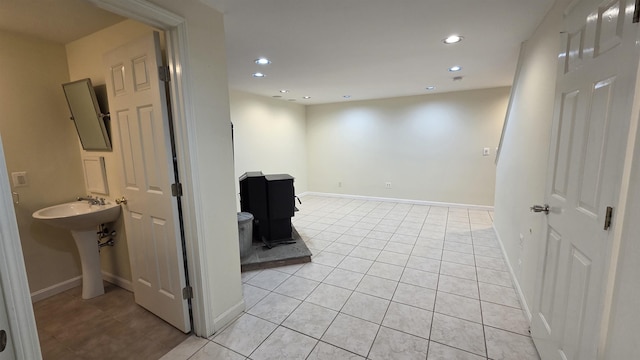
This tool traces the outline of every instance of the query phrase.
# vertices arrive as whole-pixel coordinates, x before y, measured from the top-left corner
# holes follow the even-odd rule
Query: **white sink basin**
[[[108,202],[104,205],[92,205],[83,200],[61,204],[41,209],[32,214],[33,218],[40,220],[50,225],[70,230],[76,244],[81,261],[83,285],[82,295],[83,299],[89,299],[104,294],[98,244],[97,225],[115,221],[120,215],[120,205]]]
[[[33,213],[33,218],[43,221],[50,225],[63,228],[70,230],[80,230],[95,229],[99,224],[111,222],[116,220],[120,213],[120,205],[109,202],[104,205],[92,205],[85,201],[75,201],[61,204],[41,209]]]

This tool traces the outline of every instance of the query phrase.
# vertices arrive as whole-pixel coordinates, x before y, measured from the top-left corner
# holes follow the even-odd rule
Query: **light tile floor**
[[[492,227],[492,214],[487,211],[314,196],[306,196],[292,222],[314,255],[311,263],[243,273],[242,277],[247,310],[235,322],[209,340],[192,337],[162,359],[316,359],[423,359],[434,360],[539,359],[528,332],[528,327]]]

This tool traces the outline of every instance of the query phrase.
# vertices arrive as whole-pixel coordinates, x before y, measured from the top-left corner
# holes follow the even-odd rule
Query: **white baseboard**
[[[494,233],[495,233],[502,252],[504,258],[506,263],[518,296],[524,312],[530,324],[532,319],[532,314],[525,297],[521,287],[516,276],[505,248],[500,236],[497,230],[494,225],[492,225]]]
[[[107,272],[106,271],[102,271],[102,275],[103,279],[104,280],[113,284],[128,291],[133,292],[133,289],[132,282],[128,280]]]
[[[30,294],[32,303],[48,298],[68,290],[82,285],[82,276],[75,277],[34,292]],[[103,271],[102,274],[104,280],[124,289],[133,292],[133,289],[131,281]]]
[[[364,196],[358,195],[338,194],[334,193],[312,192],[308,191],[297,195],[301,197],[306,196],[320,196],[341,198],[365,200],[387,202],[391,202],[411,204],[419,205],[436,206],[444,207],[465,208],[476,210],[494,211],[494,206],[479,205],[467,204],[453,203],[406,199],[379,197]]]
[[[223,313],[214,319],[214,334],[220,332],[224,328],[240,315],[242,314],[246,307],[244,300],[243,298],[240,302],[233,306]],[[213,334],[208,334],[209,337],[213,335]]]
[[[34,292],[30,294],[32,303],[51,297],[60,293],[76,287],[82,285],[82,276],[78,276],[73,278],[48,287]]]

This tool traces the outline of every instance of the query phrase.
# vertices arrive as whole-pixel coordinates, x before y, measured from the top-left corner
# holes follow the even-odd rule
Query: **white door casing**
[[[543,360],[560,359],[572,360],[593,359],[597,358],[603,311],[606,273],[609,269],[613,231],[604,229],[607,207],[617,208],[619,197],[628,127],[630,122],[638,59],[635,43],[638,35],[637,24],[632,24],[633,2],[622,0],[583,0],[573,2],[565,12],[564,24],[556,85],[556,95],[547,178],[547,201],[551,210],[544,224],[545,243],[539,261],[536,282],[536,298],[533,302],[532,337]]]
[[[183,299],[182,292],[186,282],[185,277],[182,245],[180,239],[177,203],[171,192],[171,185],[174,181],[167,105],[164,84],[159,80],[158,66],[162,65],[158,32],[126,44],[105,54],[106,79],[112,125],[118,129],[118,144],[122,162],[123,194],[128,202],[123,207],[135,298],[138,303],[182,331],[189,332],[191,328],[187,301]]]

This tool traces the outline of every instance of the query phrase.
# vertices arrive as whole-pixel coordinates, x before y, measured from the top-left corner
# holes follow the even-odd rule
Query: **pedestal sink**
[[[120,206],[107,201],[104,205],[97,205],[91,204],[87,201],[74,201],[41,209],[33,213],[32,217],[50,225],[70,230],[75,241],[80,257],[82,269],[82,281],[83,285],[82,294],[82,299],[89,299],[104,294],[98,245],[97,230],[98,225],[115,221],[120,216]]]

